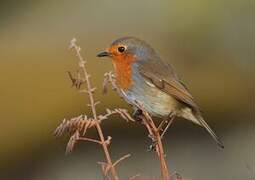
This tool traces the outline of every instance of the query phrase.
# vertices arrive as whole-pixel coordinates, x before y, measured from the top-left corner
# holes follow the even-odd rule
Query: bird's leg
[[[141,123],[143,120],[143,113],[141,109],[135,109],[134,114],[133,112],[133,117],[136,121],[137,122]]]
[[[144,118],[143,111],[141,109],[137,108],[134,109],[133,117],[136,122],[140,123],[144,123],[145,126],[149,126],[150,125],[143,122],[145,117]],[[156,150],[157,141],[155,136],[152,132],[148,135],[149,139],[150,137],[151,143],[149,146],[148,151]],[[150,127],[149,128],[150,130]]]
[[[160,131],[161,129],[162,132],[161,137],[162,139],[164,135],[172,123],[175,117],[173,113],[170,113],[166,120],[163,120],[160,124],[158,130]],[[162,126],[165,124],[167,124],[165,128],[163,129],[162,130]]]
[[[170,117],[174,116],[173,115],[173,113],[169,113],[169,115],[163,118],[163,119],[160,123],[157,129],[158,129],[158,133],[159,132],[163,131],[162,132],[165,130],[163,129],[164,125],[169,123]]]
[[[160,135],[161,139],[162,139],[168,128],[169,128],[173,121],[175,116],[174,117],[174,113],[171,113],[161,121],[157,129],[157,130],[159,134],[162,130],[162,134]],[[152,142],[149,147],[148,151],[156,150],[157,141],[155,137],[153,135],[149,135],[149,139],[150,138]],[[166,127],[163,126],[167,125],[166,126]]]
[[[169,127],[172,122],[171,121],[169,117],[173,117],[172,116],[170,113],[168,116],[163,119],[160,123],[157,128],[157,130],[159,133],[162,132],[161,136],[160,134],[161,138],[161,140],[166,131]],[[152,141],[148,149],[148,151],[156,150],[157,140],[151,135],[149,135],[149,137],[151,140]],[[166,123],[167,126],[164,129],[164,127]]]
[[[157,129],[158,129],[158,133],[159,132],[163,131],[163,126],[168,123],[168,117],[166,118],[164,118],[160,123]]]

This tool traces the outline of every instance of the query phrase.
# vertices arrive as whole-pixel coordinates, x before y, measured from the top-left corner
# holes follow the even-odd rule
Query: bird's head
[[[143,61],[152,57],[156,55],[155,51],[146,42],[136,38],[132,37],[125,37],[115,40],[110,46],[110,47],[105,50],[106,51],[101,52],[96,56],[101,57],[108,57],[112,58],[113,62],[120,63],[131,63],[137,61]]]
[[[125,37],[116,40],[104,51],[99,53],[97,56],[100,57],[110,57],[112,60],[114,66],[118,84],[119,84],[122,89],[127,89],[131,87],[132,83],[132,76],[134,72],[132,68],[134,64],[138,66],[156,56],[156,54],[154,50],[145,42],[136,38],[132,37]]]

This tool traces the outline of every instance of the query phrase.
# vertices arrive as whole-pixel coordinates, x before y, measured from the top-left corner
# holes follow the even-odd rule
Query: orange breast
[[[134,60],[133,56],[129,55],[118,55],[120,56],[115,56],[113,59],[113,64],[116,72],[116,76],[117,82],[120,87],[121,88],[125,90],[129,89],[132,85],[132,68],[131,66]]]

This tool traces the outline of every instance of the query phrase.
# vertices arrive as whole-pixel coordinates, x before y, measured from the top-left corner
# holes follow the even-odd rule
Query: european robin
[[[182,117],[205,128],[219,146],[223,148],[223,144],[206,122],[201,115],[201,111],[186,87],[174,71],[171,65],[162,60],[155,50],[146,42],[133,37],[126,37],[115,40],[105,51],[101,52],[96,56],[101,57],[110,57],[114,66],[118,89],[120,89],[121,95],[129,104],[134,105],[137,101],[143,103],[144,109],[153,116],[164,118],[175,117]],[[141,113],[141,110],[136,110],[135,115]]]

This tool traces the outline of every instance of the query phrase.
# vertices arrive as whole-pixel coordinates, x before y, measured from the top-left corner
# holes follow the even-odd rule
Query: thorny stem
[[[75,49],[76,53],[77,58],[78,56],[79,65],[84,75],[85,80],[87,85],[87,92],[89,97],[91,110],[92,110],[93,116],[95,120],[96,124],[95,124],[99,137],[101,141],[101,145],[102,145],[107,162],[111,170],[112,175],[115,180],[119,180],[119,178],[116,171],[114,166],[113,165],[110,155],[105,138],[102,131],[99,121],[97,119],[97,114],[96,109],[95,107],[96,103],[94,100],[93,94],[94,88],[93,89],[89,78],[90,76],[87,71],[85,67],[85,65],[86,61],[83,58],[80,53],[81,49],[76,43],[76,39],[75,38],[71,40],[70,48],[71,48]]]

